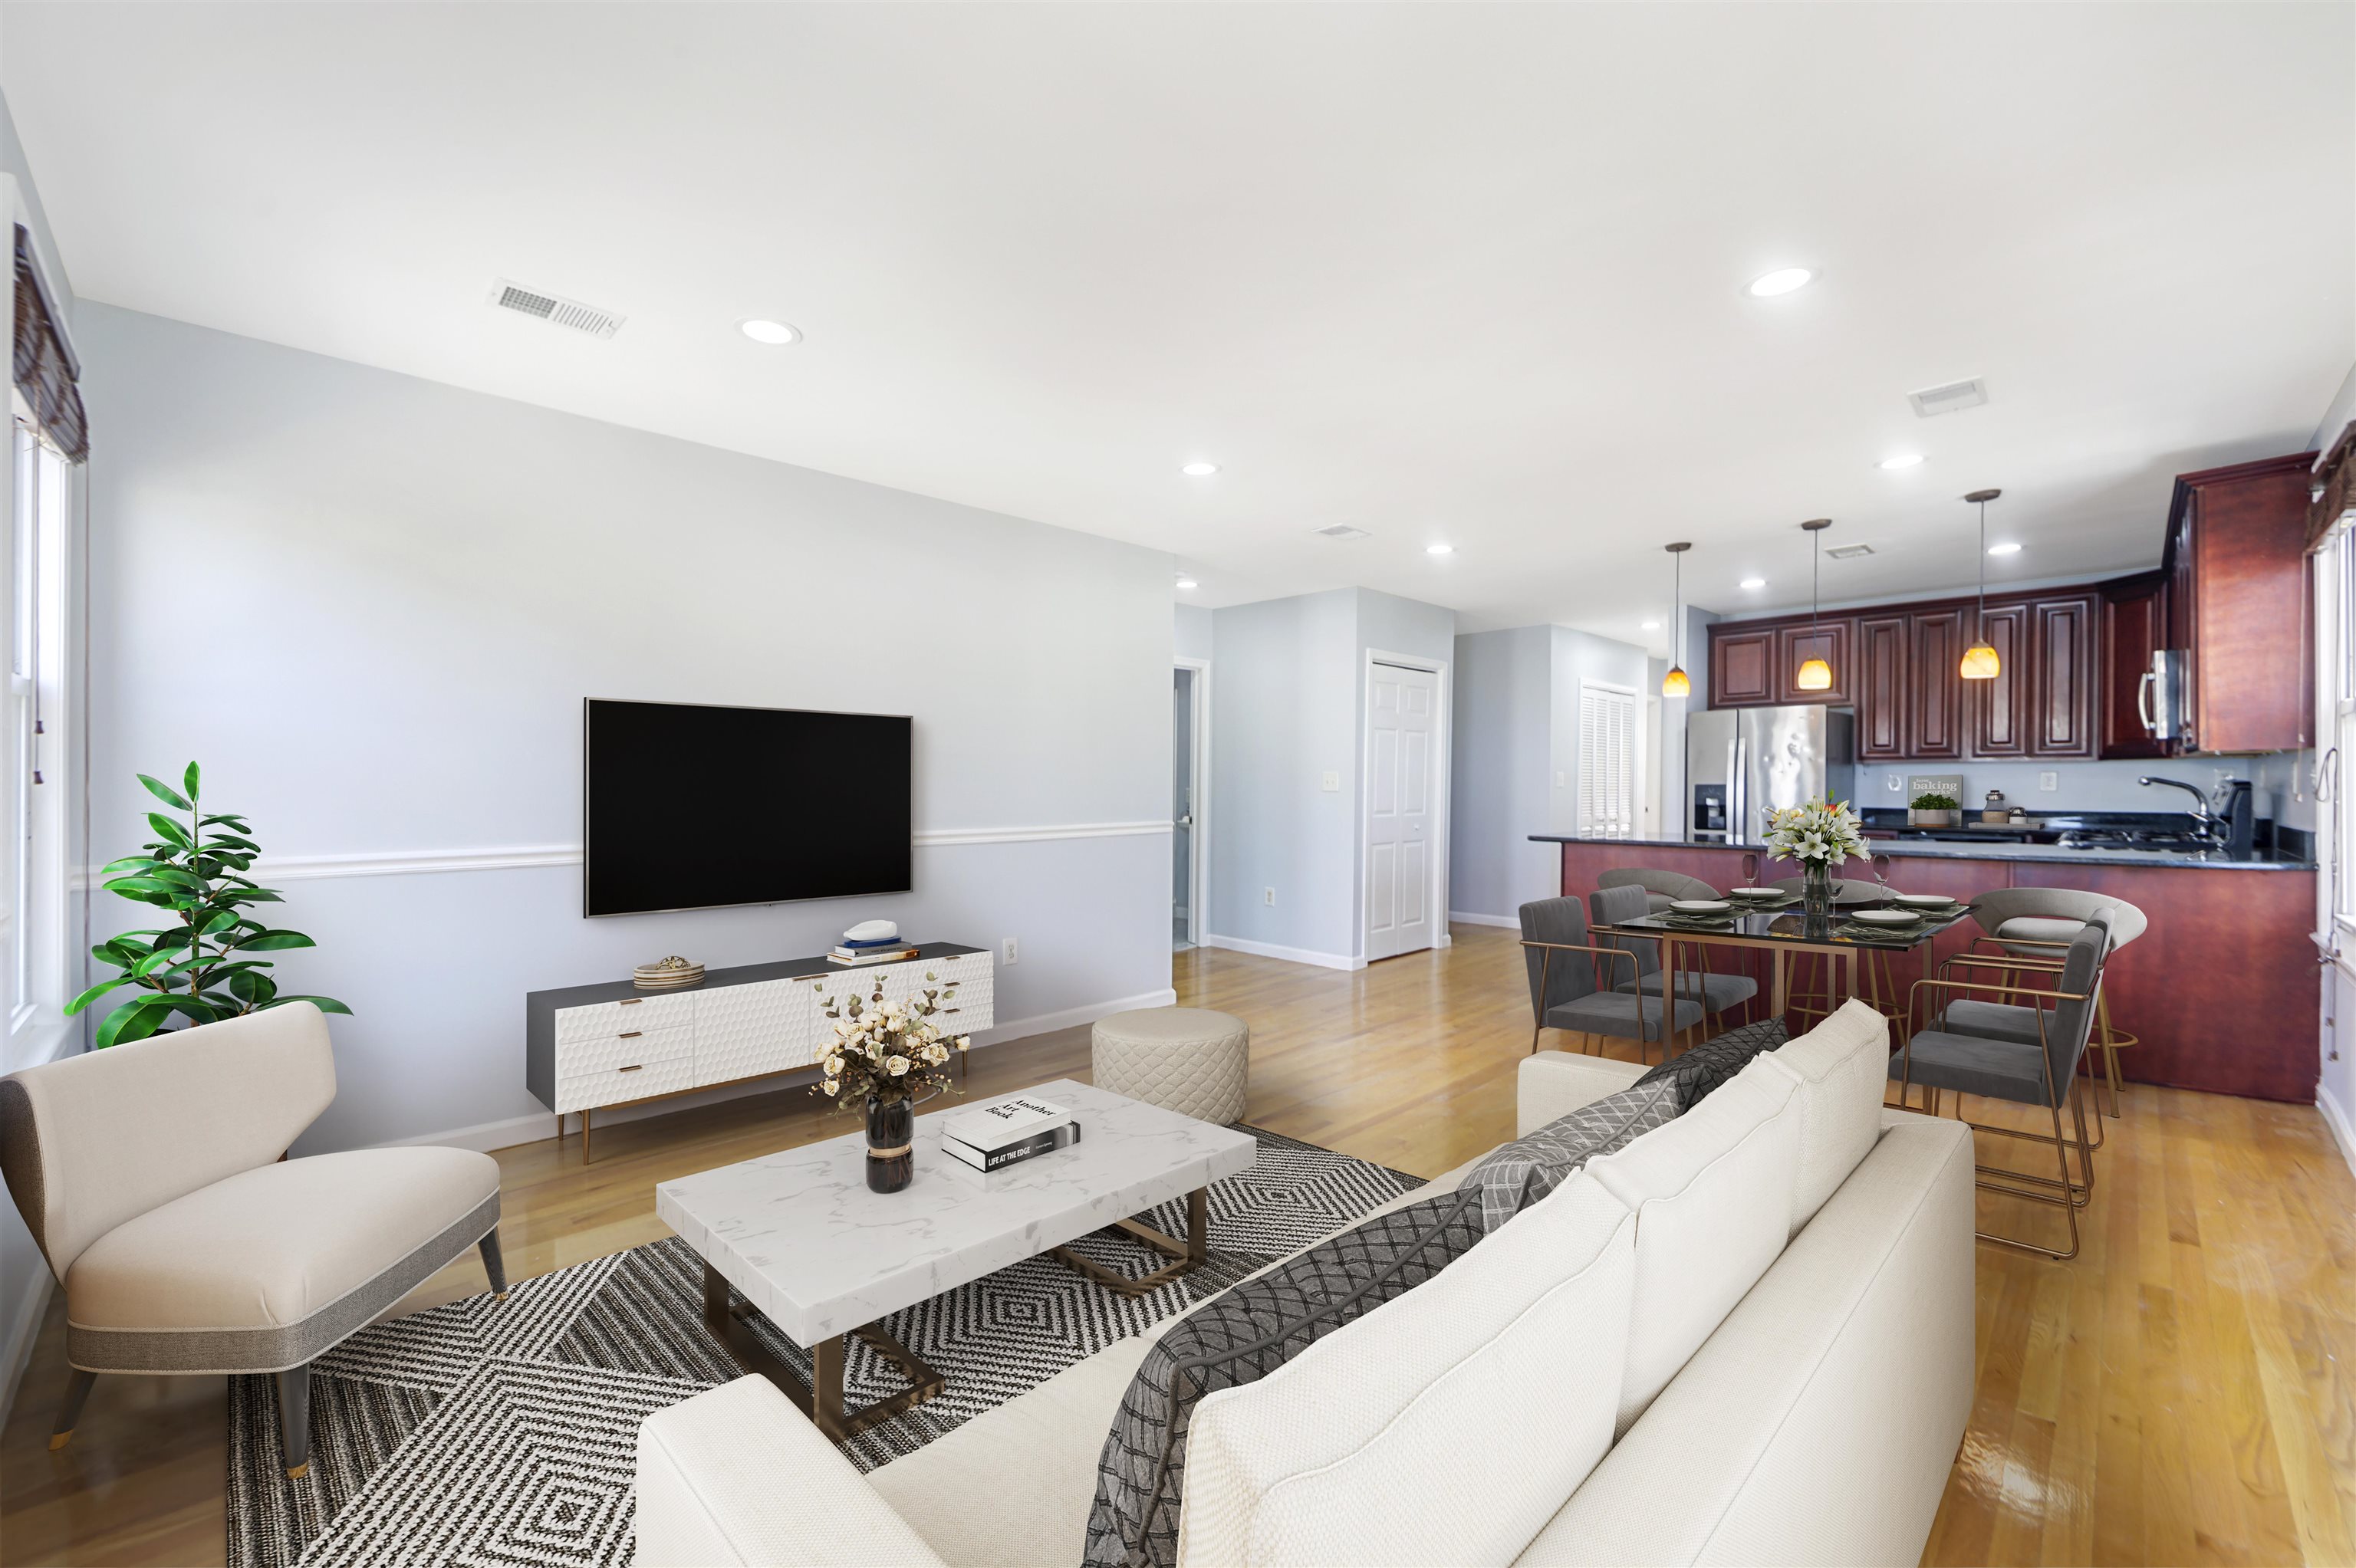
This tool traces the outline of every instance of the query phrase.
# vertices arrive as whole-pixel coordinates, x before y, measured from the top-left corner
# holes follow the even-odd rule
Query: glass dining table
[[[1820,1018],[1837,1006],[1836,976],[1846,975],[1846,992],[1895,1019],[1903,1007],[1890,959],[1928,946],[1969,916],[1971,906],[1962,901],[1908,908],[1890,901],[1811,908],[1798,894],[1773,901],[1723,900],[1723,912],[1670,911],[1591,927],[1596,938],[1650,939],[1658,943],[1661,971],[1677,976],[1678,997],[1699,1001],[1697,992],[1686,989],[1677,950],[1689,945],[1701,951],[1693,969],[1708,970],[1708,953],[1716,948],[1771,953],[1768,1016],[1783,1017],[1795,1007],[1792,983],[1796,959],[1816,955],[1826,965],[1822,988],[1800,992],[1800,1013]]]

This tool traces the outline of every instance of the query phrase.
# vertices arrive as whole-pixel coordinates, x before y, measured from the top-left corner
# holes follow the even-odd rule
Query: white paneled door
[[[1369,682],[1367,775],[1365,795],[1365,958],[1372,961],[1432,946],[1437,922],[1434,912],[1435,750],[1438,742],[1438,677],[1432,670],[1375,663]]]

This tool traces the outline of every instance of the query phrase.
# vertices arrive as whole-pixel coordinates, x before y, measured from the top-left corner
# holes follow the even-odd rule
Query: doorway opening
[[[1207,871],[1209,665],[1204,660],[1177,660],[1173,667],[1172,817],[1172,934],[1174,952],[1198,945],[1205,914]]]

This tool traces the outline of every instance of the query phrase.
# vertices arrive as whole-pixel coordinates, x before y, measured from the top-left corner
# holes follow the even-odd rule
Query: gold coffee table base
[[[809,1383],[765,1347],[736,1313],[726,1278],[706,1261],[703,1276],[703,1314],[706,1324],[744,1371],[765,1376],[779,1387],[830,1441],[841,1442],[937,1396],[945,1387],[945,1377],[874,1324],[851,1330],[895,1364],[913,1386],[854,1412],[845,1412],[843,1379],[846,1334],[830,1337],[811,1347],[814,1383]]]
[[[1116,1221],[1115,1226],[1175,1261],[1135,1280],[1106,1269],[1064,1246],[1055,1247],[1050,1254],[1088,1279],[1130,1297],[1140,1296],[1192,1271],[1207,1258],[1207,1189],[1196,1189],[1187,1195],[1187,1238],[1183,1243],[1133,1219]]]

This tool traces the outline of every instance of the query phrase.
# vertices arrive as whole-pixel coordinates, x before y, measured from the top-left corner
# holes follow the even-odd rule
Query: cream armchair
[[[284,1151],[334,1098],[334,1065],[325,1015],[305,1001],[133,1044],[87,1052],[0,1078],[0,1175],[67,1296],[70,1381],[49,1446],[66,1445],[97,1373],[275,1373],[286,1471],[297,1481],[308,1473],[308,1365],[471,1246],[478,1245],[494,1291],[504,1300],[505,1280],[497,1235],[499,1168],[486,1154],[447,1147],[392,1147],[284,1159]]]

